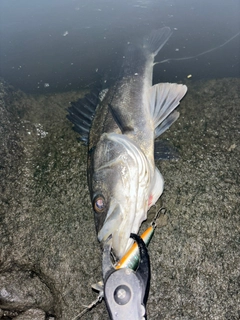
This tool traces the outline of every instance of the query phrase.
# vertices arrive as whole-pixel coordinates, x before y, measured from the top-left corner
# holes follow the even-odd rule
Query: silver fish
[[[115,255],[119,260],[127,252],[133,241],[130,237],[130,233],[137,233],[142,222],[146,219],[149,208],[156,202],[163,192],[164,181],[161,174],[155,165],[154,156],[154,140],[166,130],[178,118],[179,113],[175,110],[181,100],[186,93],[187,89],[186,85],[171,83],[162,83],[152,86],[152,78],[154,62],[154,58],[167,41],[171,35],[171,28],[165,27],[161,29],[152,31],[140,44],[128,45],[123,61],[120,78],[108,91],[101,102],[98,94],[88,95],[70,107],[68,117],[75,125],[75,130],[79,132],[83,141],[89,145],[88,168],[88,181],[93,208],[96,228],[99,241],[104,242],[112,233],[112,248]],[[94,109],[95,103],[99,106]]]

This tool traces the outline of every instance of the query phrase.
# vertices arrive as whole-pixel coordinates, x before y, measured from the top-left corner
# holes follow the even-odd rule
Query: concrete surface
[[[96,236],[86,180],[86,148],[81,145],[66,118],[66,108],[69,102],[77,99],[83,92],[74,92],[38,96],[28,95],[15,90],[2,81],[0,85],[0,254],[0,319],[44,319],[59,320],[72,320],[97,297],[90,286],[101,279],[101,252]],[[198,319],[240,319],[240,252],[239,171],[240,127],[239,123],[240,93],[240,79],[217,79],[197,82],[188,81],[188,93],[180,106],[180,118],[162,138],[169,139],[179,151],[181,158],[177,161],[169,161],[157,163],[165,179],[165,189],[161,201],[168,211],[168,225],[157,230],[149,247],[152,270],[151,288],[148,303],[148,319],[179,319],[183,320]],[[83,319],[104,320],[108,318],[103,302],[84,315]],[[148,222],[141,228],[146,229]]]

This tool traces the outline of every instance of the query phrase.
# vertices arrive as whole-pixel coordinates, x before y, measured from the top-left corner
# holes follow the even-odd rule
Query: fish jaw
[[[137,233],[144,218],[146,218],[147,206],[147,202],[140,212],[131,212],[131,204],[127,209],[129,208],[129,211],[124,208],[118,204],[114,209],[109,216],[105,221],[103,226],[98,234],[98,239],[102,244],[111,234],[112,238],[112,249],[115,256],[118,259],[122,258],[127,251],[132,245],[133,241],[130,237],[130,233]]]
[[[141,222],[138,223],[131,218],[135,217],[128,212],[123,212],[124,210],[118,204],[115,209],[111,214],[104,224],[102,228],[98,234],[98,240],[103,243],[108,237],[110,234],[112,237],[112,249],[114,254],[117,259],[120,259],[126,252],[130,247],[133,241],[130,237],[130,233],[136,233],[140,226]]]

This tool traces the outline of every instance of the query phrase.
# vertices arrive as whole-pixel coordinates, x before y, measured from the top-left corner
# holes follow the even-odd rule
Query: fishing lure
[[[129,268],[135,271],[139,263],[139,257],[140,257],[138,245],[135,241],[132,246],[123,257],[119,260],[115,266],[115,269],[125,268]],[[161,217],[166,214],[166,210],[165,208],[161,208],[157,213],[150,225],[140,236],[143,240],[146,245],[147,246],[148,246],[154,234],[154,232],[157,226],[157,220]]]

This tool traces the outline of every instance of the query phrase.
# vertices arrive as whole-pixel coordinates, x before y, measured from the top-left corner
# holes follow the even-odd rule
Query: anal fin
[[[178,111],[174,111],[169,115],[168,114],[167,118],[155,128],[155,138],[159,137],[159,136],[167,130],[178,118],[180,114]]]
[[[187,91],[186,85],[179,84],[173,83],[162,83],[154,85],[150,88],[149,97],[149,106],[151,115],[154,123],[155,129],[155,137],[157,137],[170,127],[171,124],[177,119],[179,115],[177,112],[173,112],[179,104],[181,99],[183,98]]]

